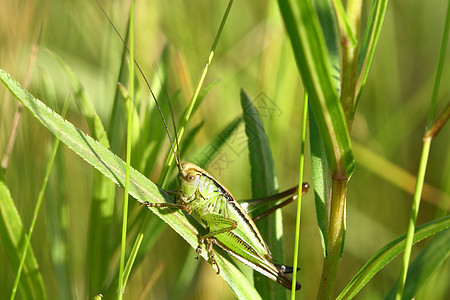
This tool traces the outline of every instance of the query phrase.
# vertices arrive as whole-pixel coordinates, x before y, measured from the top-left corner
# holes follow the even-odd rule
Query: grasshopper
[[[178,191],[176,203],[142,203],[148,207],[156,207],[161,208],[168,207],[185,210],[188,214],[192,214],[200,223],[205,225],[209,232],[203,235],[199,235],[199,243],[196,250],[197,260],[201,253],[203,244],[205,244],[212,265],[216,266],[217,274],[221,273],[220,269],[214,258],[213,244],[217,245],[234,257],[257,271],[291,290],[292,279],[284,274],[289,271],[289,267],[272,263],[273,259],[269,249],[253,220],[235,199],[230,192],[206,171],[194,164],[188,162],[180,164],[177,157],[177,165],[179,169],[178,182]],[[302,188],[303,194],[308,188],[306,182]],[[300,284],[296,283],[296,289],[300,289]]]
[[[136,61],[135,62],[151,93],[161,116],[176,162],[178,170],[178,175],[177,179],[178,187],[175,203],[152,203],[148,202],[140,203],[148,207],[182,209],[195,218],[199,223],[204,225],[208,232],[198,236],[197,260],[200,256],[204,245],[212,265],[216,267],[217,275],[221,271],[214,257],[213,245],[215,244],[240,261],[245,264],[288,289],[292,289],[292,279],[284,274],[292,272],[292,268],[275,264],[268,247],[253,220],[246,211],[234,198],[227,188],[221,184],[210,174],[195,164],[187,162],[181,163],[178,145],[178,140],[175,125],[173,121],[176,144],[175,147],[163,114],[158,102],[144,74]],[[265,199],[252,200],[249,202],[257,205],[263,201],[282,198],[295,194],[286,201],[276,206],[272,210],[257,217],[259,219],[276,209],[296,199],[298,187],[292,189]],[[128,51],[127,45],[98,1],[96,1],[119,36]],[[302,193],[306,192],[309,186],[306,182],[302,187]],[[300,289],[300,284],[296,282],[296,290]]]

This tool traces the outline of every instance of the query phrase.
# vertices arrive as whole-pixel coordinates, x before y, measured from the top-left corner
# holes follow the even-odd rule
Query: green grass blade
[[[242,117],[237,117],[232,121],[218,134],[202,149],[198,153],[194,158],[193,162],[200,166],[205,167],[209,165],[220,151],[220,150],[225,144],[230,137],[232,137],[238,127],[242,122]]]
[[[355,108],[358,104],[362,90],[364,88],[374,55],[376,45],[379,38],[384,19],[386,12],[388,0],[373,0],[371,11],[364,35],[359,54],[358,61],[359,85],[357,89],[357,102]]]
[[[0,69],[0,78],[5,85],[17,99],[21,101],[40,122],[50,131],[83,159],[117,184],[123,188],[125,178],[125,163],[113,153],[78,129],[74,127],[71,123],[64,120],[39,100],[35,98],[7,73]],[[171,197],[142,174],[138,172],[134,169],[130,167],[130,181],[129,192],[138,202],[142,203],[146,201],[153,202],[163,202],[172,201]],[[236,267],[218,254],[216,259],[222,272],[220,274],[232,289],[237,296],[244,299],[256,299],[260,298],[258,294],[254,288]],[[183,213],[179,211],[174,211],[169,213],[165,210],[160,210],[152,207],[151,211],[169,225],[195,249],[198,245],[197,231],[194,225],[190,223]],[[206,260],[207,256],[206,251],[202,253],[202,257]]]
[[[425,176],[426,171],[426,167],[428,162],[431,144],[431,139],[425,140],[423,145],[419,167],[417,176],[417,180],[415,184],[415,191],[409,219],[406,240],[406,245],[399,277],[397,291],[396,299],[401,299],[402,297],[404,287],[408,270],[410,258],[411,253],[414,242],[414,235],[416,223],[420,205],[422,192]]]
[[[397,287],[396,299],[402,299],[403,293],[408,271],[414,232],[417,218],[420,206],[422,191],[424,183],[426,171],[430,153],[431,143],[436,134],[440,131],[438,128],[442,128],[448,119],[450,112],[448,104],[447,105],[447,115],[438,121],[439,125],[437,126],[433,124],[436,111],[437,97],[441,79],[442,70],[445,59],[446,46],[449,38],[450,18],[450,2],[448,2],[445,26],[442,39],[434,87],[430,103],[430,107],[428,111],[428,117],[426,126],[426,130],[433,126],[437,127],[432,133],[426,133],[423,139],[423,143],[422,152],[417,175],[417,180],[415,186],[415,190],[408,226],[405,249]]]
[[[306,135],[307,122],[308,102],[308,96],[305,91],[303,106],[302,118],[301,137],[301,143],[299,165],[299,180],[298,187],[302,187],[303,182],[304,162],[305,147]],[[300,239],[301,210],[302,208],[302,191],[300,191],[298,196],[298,200],[296,213],[295,236],[294,252],[293,267],[294,270],[297,270],[298,264],[298,258]],[[294,272],[292,278],[291,299],[294,300],[295,298],[295,286],[297,279],[297,272]]]
[[[421,253],[416,258],[409,268],[403,295],[403,299],[413,299],[417,292],[443,263],[450,257],[450,230],[446,229],[435,236]],[[396,285],[394,285],[384,300],[393,300],[395,297]]]
[[[197,83],[194,93],[191,98],[188,106],[180,124],[177,132],[178,140],[182,139],[185,129],[192,115],[192,113],[198,99],[199,94],[213,58],[219,41],[222,34],[230,12],[234,0],[229,0],[229,2],[223,17],[217,33],[211,48],[208,58],[206,62],[202,73]],[[174,153],[169,152],[163,169],[161,173],[161,178],[163,178],[161,186],[164,186],[164,183],[167,178],[167,174],[169,170],[171,165],[173,165]]]
[[[112,244],[111,242],[114,228],[112,222],[115,209],[115,188],[113,183],[96,171],[94,171],[92,183],[93,188],[90,215],[90,224],[96,223],[96,226],[89,226],[88,248],[87,253],[89,253],[86,267],[88,282],[88,294],[91,295],[99,291],[99,287],[104,287],[104,270],[107,269],[112,253]],[[54,52],[49,50],[49,52],[52,56],[60,65],[65,73],[71,84],[75,101],[81,113],[87,121],[88,126],[93,138],[109,149],[110,145],[106,131],[100,118],[96,113],[95,108],[90,98],[81,82],[71,68],[61,56]]]
[[[259,198],[275,194],[278,190],[278,181],[268,139],[265,132],[262,122],[256,109],[244,90],[241,90],[240,96],[242,109],[244,114],[245,130],[248,139],[249,157],[251,169],[252,189],[252,198]],[[258,229],[271,249],[272,255],[277,261],[282,262],[284,261],[283,241],[279,238],[282,234],[282,220],[281,211],[277,210],[276,212],[261,220],[258,224]],[[279,299],[286,298],[287,290],[279,284],[271,281],[266,277],[254,270],[254,280],[257,290],[264,299]],[[258,215],[263,212],[257,210],[254,215]]]
[[[121,249],[120,253],[119,274],[118,290],[117,299],[121,300],[126,287],[127,276],[125,274],[125,262],[128,219],[128,205],[130,182],[130,177],[131,157],[133,116],[134,108],[133,102],[134,96],[134,20],[134,11],[135,3],[133,0],[130,4],[129,21],[130,19],[129,34],[129,74],[128,87],[127,112],[127,128],[126,151],[126,159],[124,193],[124,199],[122,219]],[[140,243],[135,243],[133,249],[139,248]],[[134,260],[134,258],[128,261],[130,262],[129,268],[131,269],[131,265]]]
[[[47,164],[47,168],[44,177],[40,192],[38,197],[30,226],[22,251],[20,251],[22,255],[17,272],[15,281],[10,299],[12,300],[16,298],[15,297],[22,272],[26,258],[27,253],[30,246],[31,237],[33,233],[34,229],[39,213],[43,200],[48,181],[58,149],[60,140],[56,139],[53,146],[50,158]],[[64,105],[62,115],[65,116],[68,107],[69,101],[67,97]]]
[[[344,289],[337,298],[338,300],[343,299],[351,299],[369,282],[372,277],[382,269],[394,258],[405,249],[406,234],[403,234],[388,244],[376,253],[361,269]],[[450,227],[450,216],[441,218],[420,226],[416,228],[413,240],[413,244],[414,244],[430,236]]]
[[[121,149],[123,141],[123,125],[124,117],[123,113],[124,109],[124,103],[123,103],[119,85],[117,85],[115,92],[113,106],[107,128],[109,139],[110,137],[111,150],[116,153],[119,153]],[[121,62],[119,71],[116,82],[126,84],[128,79],[128,67],[126,57],[127,53],[127,49],[124,44],[121,55]],[[126,31],[125,29],[126,34],[124,38],[125,44],[128,40],[129,25],[129,20],[128,18],[127,26]]]
[[[108,138],[102,122],[101,121],[95,110],[95,108],[91,99],[87,93],[81,82],[71,68],[63,58],[55,52],[48,50],[48,51],[52,56],[60,65],[68,78],[73,90],[74,99],[81,113],[87,121],[88,126],[91,133],[92,137],[98,141],[107,148],[110,148],[110,146]]]
[[[316,215],[318,223],[324,258],[326,255],[326,251],[328,243],[328,231],[329,227],[328,206],[328,197],[331,186],[331,179],[330,170],[326,158],[324,146],[321,139],[315,138],[310,139],[311,157],[312,178],[314,186],[314,196],[316,211]],[[313,115],[309,112],[309,122],[310,136],[319,136],[317,124]]]
[[[310,105],[319,129],[325,148],[330,167],[334,171],[333,177],[337,179],[349,178],[353,172],[354,162],[349,136],[343,111],[331,74],[328,56],[323,35],[321,31],[318,19],[310,1],[298,1],[295,14],[290,0],[278,0],[279,6],[291,44],[299,71],[304,85],[310,98]]]
[[[12,269],[17,270],[19,266],[26,235],[22,221],[10,193],[2,174],[0,174],[0,236],[3,247],[8,256]],[[46,293],[41,273],[37,262],[31,247],[29,247],[25,260],[23,268],[23,275],[19,285],[19,289],[22,299],[47,299]]]
[[[127,283],[132,268],[135,262],[136,258],[141,246],[144,234],[140,233],[135,240],[135,242],[131,251],[125,267],[124,272],[123,286],[125,287]]]
[[[70,299],[75,299],[73,284],[73,265],[70,263],[71,259],[69,250],[70,246],[68,229],[70,222],[68,217],[67,192],[65,183],[67,179],[66,174],[64,150],[60,148],[57,154],[50,180],[51,186],[47,189],[45,210],[46,226],[48,234],[49,248],[51,260],[57,280],[57,294],[59,298]],[[38,73],[44,97],[51,103],[57,103],[57,98],[54,83],[49,74],[43,70]]]

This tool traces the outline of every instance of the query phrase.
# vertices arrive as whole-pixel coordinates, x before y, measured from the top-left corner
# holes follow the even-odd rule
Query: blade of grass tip
[[[130,8],[130,13],[129,17],[130,21],[129,30],[129,74],[128,89],[127,110],[128,117],[127,128],[126,160],[126,164],[124,188],[124,202],[123,207],[122,230],[121,248],[120,257],[118,292],[117,299],[122,300],[125,287],[125,283],[126,279],[124,274],[126,247],[127,222],[128,210],[128,199],[131,155],[132,131],[132,127],[134,84],[134,11],[135,1],[131,1]]]
[[[298,195],[297,209],[296,222],[295,233],[296,231],[295,238],[294,250],[293,267],[294,271],[293,273],[292,280],[291,299],[294,300],[295,298],[295,288],[297,280],[297,272],[294,270],[297,270],[298,262],[299,241],[300,237],[300,225],[302,197],[302,192],[300,191]],[[304,157],[306,134],[307,121],[308,103],[308,95],[306,91],[305,92],[303,104],[302,122],[301,135],[301,149],[299,165],[299,187],[302,187],[303,182]]]
[[[415,190],[408,227],[405,250],[399,277],[395,300],[401,300],[407,276],[412,247],[416,221],[419,210],[422,191],[431,143],[433,136],[427,136],[425,133],[425,137],[423,140],[423,145]],[[445,58],[446,46],[449,36],[448,34],[450,26],[450,0],[448,4],[446,19],[440,51],[436,75],[435,83],[431,100],[426,128],[427,130],[432,127],[436,108],[437,98],[442,72],[442,68]]]
[[[223,31],[231,9],[234,0],[230,0],[227,7],[223,17],[217,33],[213,43],[211,47],[210,53],[206,62],[202,73],[196,86],[194,93],[191,98],[187,109],[183,117],[177,133],[178,137],[178,141],[181,141],[185,131],[187,124],[191,117],[194,107],[196,104],[200,91],[213,58],[219,41]],[[159,179],[160,186],[165,186],[168,172],[170,167],[173,163],[174,157],[174,153],[171,151],[169,151],[165,161],[164,166]]]
[[[16,298],[15,297],[19,283],[26,256],[30,243],[31,238],[36,222],[43,199],[48,180],[59,145],[60,140],[56,139],[54,143],[52,151],[49,162],[48,162],[46,171],[42,185],[41,190],[39,194],[33,216],[28,233],[26,236],[24,247],[23,245],[22,255],[17,272],[10,299],[12,300]],[[69,102],[69,98],[66,98],[63,109],[62,113],[62,117],[64,118],[68,107]]]
[[[383,23],[387,7],[388,0],[375,0],[373,2],[370,14],[359,53],[358,60],[358,73],[359,73],[356,102],[355,107],[355,111],[359,102],[360,96],[367,79],[369,70],[372,62],[377,42],[379,38]]]

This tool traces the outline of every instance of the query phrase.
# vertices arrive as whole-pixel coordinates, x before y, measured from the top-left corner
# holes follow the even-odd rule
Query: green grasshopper
[[[198,260],[205,244],[212,265],[216,267],[218,275],[221,271],[214,257],[213,245],[215,244],[240,261],[274,281],[279,283],[288,289],[292,289],[292,279],[284,274],[292,272],[292,268],[275,264],[268,247],[251,217],[248,214],[234,198],[229,191],[207,172],[193,163],[181,163],[179,152],[175,151],[175,147],[163,114],[156,98],[144,74],[137,63],[135,62],[149,89],[156,104],[164,124],[178,168],[178,189],[175,203],[153,203],[147,202],[141,203],[149,207],[182,209],[206,227],[208,233],[199,236],[198,246],[196,250]],[[286,201],[273,208],[272,211],[294,200],[296,196],[298,188],[295,188],[268,198],[269,200],[283,198],[290,195],[295,194]],[[125,42],[99,3],[102,10],[128,50]],[[251,200],[250,205],[257,205],[266,200],[260,199],[258,200]],[[302,187],[302,193],[306,192],[309,186],[305,183]],[[176,143],[178,149],[178,140],[176,136],[176,129],[174,124]],[[296,282],[296,290],[300,289],[300,284]],[[264,217],[266,213],[257,217],[258,218]]]
[[[189,214],[193,214],[194,218],[206,227],[209,232],[199,236],[199,243],[196,251],[198,259],[201,253],[203,244],[205,244],[212,265],[216,266],[217,274],[221,273],[220,269],[214,258],[213,244],[217,245],[234,257],[257,271],[291,290],[292,279],[285,275],[289,267],[274,264],[268,247],[251,217],[247,213],[233,197],[230,192],[206,171],[192,163],[180,163],[177,157],[177,164],[179,169],[178,182],[178,194],[175,203],[142,203],[148,207],[170,207],[184,210]],[[302,193],[306,192],[309,186],[305,183],[302,188]],[[300,284],[296,283],[296,289],[300,289]]]

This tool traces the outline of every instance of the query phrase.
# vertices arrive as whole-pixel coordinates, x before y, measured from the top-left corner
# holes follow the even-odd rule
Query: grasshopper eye
[[[190,175],[186,176],[186,181],[191,182],[193,182],[195,180],[196,176],[194,175]]]

